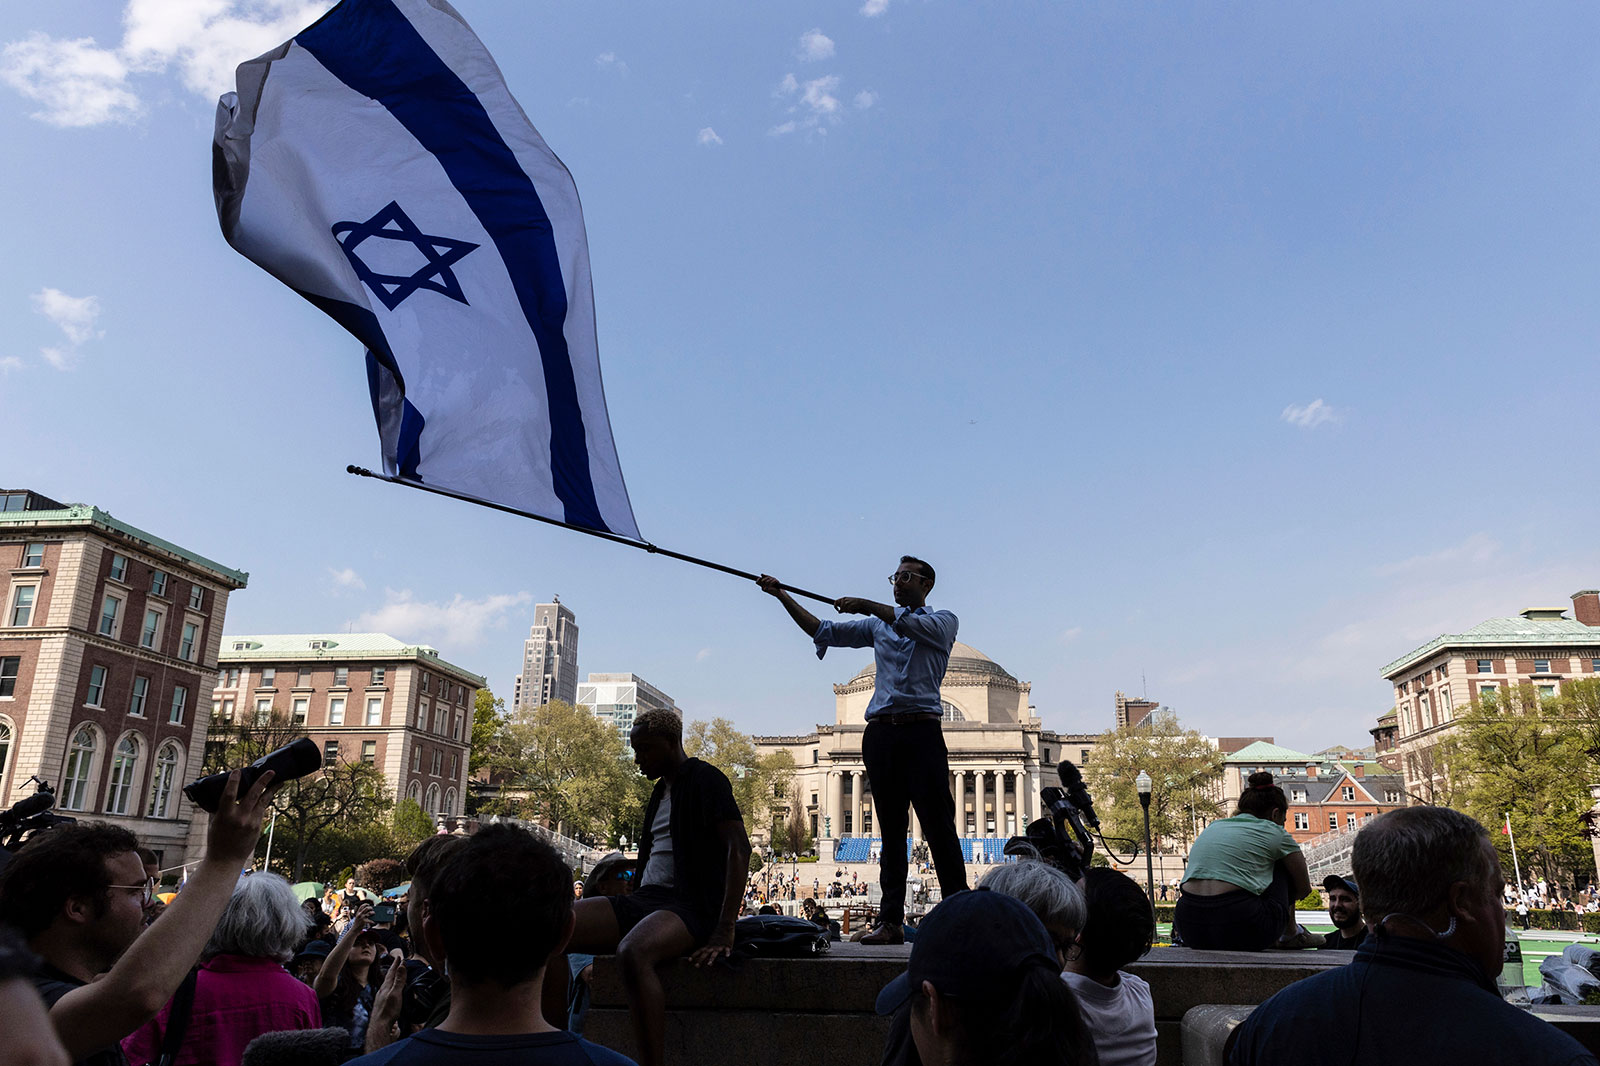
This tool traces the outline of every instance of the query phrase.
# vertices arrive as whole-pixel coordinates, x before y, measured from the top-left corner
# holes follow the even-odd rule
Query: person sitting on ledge
[[[1084,872],[1083,892],[1087,905],[1087,919],[1067,957],[1063,978],[1077,997],[1078,1005],[1095,1042],[1101,1066],[1154,1066],[1157,1060],[1157,1039],[1152,995],[1146,981],[1122,970],[1150,951],[1156,930],[1154,915],[1144,890],[1128,876],[1109,868],[1092,867]]]
[[[1175,934],[1187,948],[1254,951],[1270,947],[1314,947],[1322,941],[1294,924],[1294,902],[1311,892],[1308,869],[1300,848],[1284,827],[1288,802],[1283,790],[1274,784],[1271,773],[1251,774],[1234,816],[1211,823],[1199,834],[1192,847],[1175,912]]]
[[[1413,806],[1392,811],[1371,821],[1353,841],[1353,865],[1369,933],[1349,963],[1291,984],[1262,1004],[1235,1031],[1228,1060],[1231,1066],[1290,1063],[1300,1066],[1345,1066],[1350,1063],[1392,1062],[1418,1066],[1459,1066],[1464,1063],[1538,1063],[1542,1066],[1596,1066],[1597,1059],[1573,1038],[1544,1021],[1505,1002],[1494,981],[1504,965],[1505,912],[1500,899],[1503,873],[1485,828],[1467,815],[1441,807]]]
[[[615,952],[630,1006],[638,1053],[645,1066],[659,1066],[665,1055],[665,996],[656,967],[691,951],[695,966],[708,966],[731,953],[751,852],[741,813],[726,775],[712,765],[686,755],[682,743],[682,721],[674,712],[652,709],[637,715],[629,737],[640,773],[657,781],[644,816],[635,887],[630,894],[577,901],[570,950],[592,954]],[[546,1017],[564,1017],[566,1003],[546,1004]]]

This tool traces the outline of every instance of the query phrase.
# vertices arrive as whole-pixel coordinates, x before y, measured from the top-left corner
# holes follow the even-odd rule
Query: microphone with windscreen
[[[322,767],[322,753],[311,739],[302,737],[269,753],[240,770],[239,794],[241,798],[265,771],[272,770],[278,783],[300,778],[315,772]],[[194,804],[209,813],[215,813],[220,802],[229,774],[225,772],[204,777],[184,787],[184,792]]]

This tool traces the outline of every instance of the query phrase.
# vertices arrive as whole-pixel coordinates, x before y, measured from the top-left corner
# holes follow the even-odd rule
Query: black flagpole
[[[645,541],[639,541],[612,533],[587,528],[450,490],[375,472],[355,465],[347,465],[347,472],[354,475],[376,479],[407,487],[440,495],[541,522],[656,554],[662,555],[753,581],[757,579],[759,575],[700,558],[670,550]],[[836,599],[790,585],[781,584],[780,588],[798,595],[832,605]]]

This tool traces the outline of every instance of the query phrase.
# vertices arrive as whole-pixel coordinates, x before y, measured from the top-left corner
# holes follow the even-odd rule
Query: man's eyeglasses
[[[155,896],[156,880],[152,878],[136,885],[120,885],[114,884],[106,886],[111,889],[119,889],[129,891],[138,891],[142,893],[141,905],[148,905],[153,902]]]
[[[920,579],[923,575],[905,570],[889,576],[888,580],[891,585],[896,585],[915,578]]]

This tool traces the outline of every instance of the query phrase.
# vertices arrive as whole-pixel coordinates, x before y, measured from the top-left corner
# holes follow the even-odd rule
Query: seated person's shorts
[[[715,927],[715,918],[698,913],[683,902],[672,889],[657,885],[643,885],[631,894],[609,897],[619,928],[619,935],[624,938],[645,916],[660,910],[666,910],[678,916],[690,932],[697,946],[705,944]]]

